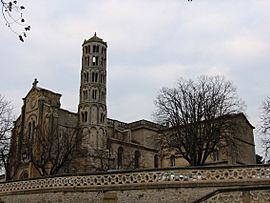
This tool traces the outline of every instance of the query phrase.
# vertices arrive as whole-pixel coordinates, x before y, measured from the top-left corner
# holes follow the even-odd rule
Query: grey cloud
[[[202,74],[223,74],[238,86],[239,94],[247,103],[247,113],[252,124],[257,125],[259,118],[259,108],[261,101],[266,95],[270,95],[268,86],[270,43],[270,4],[269,0],[237,0],[216,1],[210,0],[188,2],[176,0],[122,1],[111,0],[99,1],[58,1],[33,1],[28,0],[24,1],[27,10],[26,19],[31,23],[32,29],[26,41],[23,45],[2,24],[0,43],[0,51],[1,57],[0,64],[2,77],[0,81],[0,92],[13,102],[17,113],[20,111],[21,99],[31,87],[32,80],[36,77],[40,80],[40,85],[63,94],[62,102],[63,107],[73,111],[77,110],[78,101],[81,58],[81,45],[84,39],[92,36],[96,30],[98,35],[108,42],[108,108],[110,117],[126,121],[131,121],[142,118],[150,119],[154,108],[153,101],[159,89],[163,86],[173,86],[178,77],[189,77],[194,78]]]

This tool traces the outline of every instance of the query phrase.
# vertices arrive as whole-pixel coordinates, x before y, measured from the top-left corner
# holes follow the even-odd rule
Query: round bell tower
[[[107,43],[100,38],[98,38],[95,32],[94,36],[87,40],[85,40],[82,46],[82,67],[81,71],[80,92],[80,98],[78,110],[79,114],[79,125],[83,135],[82,142],[82,146],[91,149],[106,149],[106,123],[107,117],[106,94],[106,63]]]

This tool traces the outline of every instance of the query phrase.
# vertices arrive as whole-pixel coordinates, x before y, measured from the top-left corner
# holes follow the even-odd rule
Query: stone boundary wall
[[[107,202],[111,203],[120,202],[146,202],[157,198],[155,202],[187,202],[193,202],[210,194],[213,194],[220,189],[235,187],[242,188],[250,186],[270,186],[270,165],[254,165],[252,166],[233,166],[215,167],[177,168],[150,170],[130,171],[89,174],[84,174],[68,176],[58,176],[0,183],[0,200],[7,202],[38,202],[35,195],[44,196],[45,200],[40,202],[45,202],[46,198],[45,192],[49,194],[46,199],[56,197],[50,202],[72,202],[64,199],[69,195],[73,198],[84,198],[78,202],[90,202],[90,199],[95,199],[95,202]],[[24,201],[15,201],[16,197],[22,200],[26,198]],[[213,195],[208,197],[213,199]],[[129,201],[124,200],[129,199]]]
[[[243,202],[246,203],[269,203],[270,201],[270,185],[266,186],[256,186],[255,184],[255,186],[228,188],[219,189],[213,192],[194,202],[195,203],[217,203],[215,202],[222,203],[230,202],[237,203]]]

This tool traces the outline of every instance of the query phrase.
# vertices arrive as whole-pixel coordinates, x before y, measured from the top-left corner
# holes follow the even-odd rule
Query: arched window
[[[97,89],[93,89],[92,92],[92,99],[96,100],[97,96]]]
[[[98,73],[96,72],[92,72],[92,77],[91,75],[92,82],[98,82]]]
[[[86,73],[84,73],[84,83],[86,83],[86,77],[87,79]]]
[[[137,150],[136,149],[134,156],[134,168],[139,168],[140,167],[139,162],[140,164],[140,152]]]
[[[85,122],[87,122],[88,118],[88,112],[87,111],[83,112],[85,113],[84,118],[85,118]]]
[[[118,148],[117,160],[117,164],[118,168],[122,168],[123,162],[123,148],[121,147]]]
[[[95,82],[98,82],[98,73],[95,73]]]
[[[83,122],[87,122],[88,116],[88,112],[86,111],[82,112],[81,113],[81,121]]]
[[[81,121],[84,122],[84,112],[81,112]]]
[[[159,162],[158,164],[159,161],[157,153],[154,157],[154,168],[158,168]]]
[[[34,140],[35,136],[35,121],[33,121],[32,124],[32,134],[31,139]]]
[[[34,137],[35,129],[35,121],[30,121],[28,124],[28,136],[29,142],[32,142]]]
[[[29,122],[28,127],[28,135],[29,139],[30,139],[32,131],[31,127],[32,128],[31,122]]]
[[[174,155],[171,155],[170,159],[170,163],[171,167],[175,167],[176,165],[176,159]]]
[[[31,142],[32,140],[32,124],[30,121],[28,124],[28,141]]]
[[[98,56],[93,56],[92,59],[92,65],[95,66],[93,65],[98,65]]]
[[[100,119],[100,123],[104,123],[105,121],[105,113],[101,113]]]

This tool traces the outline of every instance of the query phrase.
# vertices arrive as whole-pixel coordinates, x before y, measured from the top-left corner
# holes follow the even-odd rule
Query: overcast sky
[[[1,67],[0,93],[12,102],[18,116],[22,103],[22,99],[31,88],[34,78],[38,78],[40,86],[62,94],[62,107],[76,113],[78,104],[80,71],[81,67],[81,46],[84,40],[93,36],[95,32],[108,43],[108,76],[107,80],[108,98],[108,114],[110,118],[116,119],[127,122],[143,119],[152,120],[151,114],[155,108],[153,102],[160,88],[164,86],[173,87],[179,77],[194,79],[201,75],[223,75],[237,86],[239,96],[246,102],[247,108],[245,113],[252,124],[257,127],[259,123],[260,106],[265,97],[269,94],[270,58],[270,0],[194,0],[190,2],[183,0],[107,0],[76,1],[52,0],[41,1],[19,0],[26,8],[25,17],[32,27],[31,31],[25,43],[21,43],[9,30],[5,25],[1,17],[0,22],[1,33],[0,42]]]

